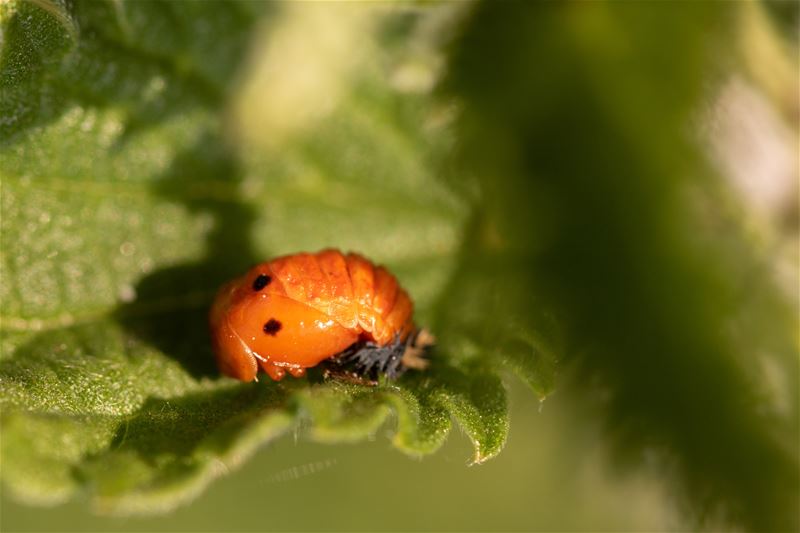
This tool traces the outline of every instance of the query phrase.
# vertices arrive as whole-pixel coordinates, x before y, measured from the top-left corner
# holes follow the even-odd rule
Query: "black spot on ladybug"
[[[281,322],[273,318],[269,319],[264,325],[263,329],[264,333],[269,335],[274,336],[281,330],[282,326]]]
[[[264,274],[260,274],[254,281],[252,286],[254,291],[259,291],[266,287],[273,279],[269,276]]]

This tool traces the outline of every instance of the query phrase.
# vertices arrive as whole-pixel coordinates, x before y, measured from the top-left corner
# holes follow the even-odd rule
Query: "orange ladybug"
[[[328,249],[314,254],[302,253],[277,258],[255,266],[242,276],[226,284],[219,290],[210,312],[210,323],[216,360],[222,373],[243,381],[255,380],[259,365],[273,380],[281,380],[288,371],[294,377],[303,376],[306,369],[332,358],[341,363],[352,363],[363,377],[382,373],[393,379],[407,368],[424,368],[428,363],[422,356],[423,350],[433,342],[432,335],[414,326],[412,300],[390,272],[357,254],[343,254],[337,250]]]

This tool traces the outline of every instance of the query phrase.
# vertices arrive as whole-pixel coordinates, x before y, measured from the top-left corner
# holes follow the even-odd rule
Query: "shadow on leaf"
[[[237,199],[237,187],[242,173],[221,138],[217,133],[208,133],[191,148],[176,158],[167,174],[156,182],[156,192],[160,195],[183,204],[192,212],[200,216],[209,216],[213,225],[205,237],[206,245],[205,257],[197,261],[159,269],[141,280],[135,288],[137,301],[120,306],[115,313],[116,320],[131,332],[181,364],[194,378],[218,376],[214,363],[207,323],[208,310],[216,290],[222,283],[240,273],[259,260],[253,252],[249,237],[256,215],[253,209]]]

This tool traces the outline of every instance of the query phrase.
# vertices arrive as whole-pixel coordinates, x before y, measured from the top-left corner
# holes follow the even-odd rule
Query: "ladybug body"
[[[281,380],[287,372],[298,378],[309,368],[334,357],[341,361],[350,361],[366,373],[382,373],[394,378],[407,367],[423,368],[426,362],[419,357],[426,344],[430,344],[431,336],[418,331],[412,322],[413,302],[391,273],[356,254],[343,254],[336,250],[325,250],[315,254],[303,253],[281,257],[259,264],[221,288],[211,309],[210,320],[215,354],[220,369],[224,374],[245,381],[255,380],[259,366],[274,380]]]

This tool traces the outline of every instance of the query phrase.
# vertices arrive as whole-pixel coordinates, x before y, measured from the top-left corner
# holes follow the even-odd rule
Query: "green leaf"
[[[3,482],[12,494],[29,503],[54,504],[79,496],[103,514],[163,512],[191,499],[217,477],[242,464],[259,447],[290,430],[323,442],[354,441],[372,436],[386,424],[394,428],[394,446],[414,456],[432,453],[443,443],[454,419],[474,443],[476,464],[500,453],[509,428],[505,393],[486,339],[471,340],[459,322],[472,307],[457,275],[469,260],[460,256],[474,205],[444,162],[452,145],[449,107],[436,102],[423,84],[393,81],[412,59],[439,65],[437,44],[422,22],[429,13],[448,21],[457,10],[450,6],[410,13],[346,5],[293,7],[247,2],[37,2],[7,1],[0,8],[3,37],[0,56],[2,192],[0,311]],[[220,376],[215,370],[206,325],[206,312],[217,286],[254,263],[276,254],[331,246],[356,250],[390,266],[415,298],[419,324],[430,324],[441,337],[431,369],[371,388],[334,381],[295,380],[241,384]],[[262,108],[264,90],[278,91],[274,75],[262,80],[259,72],[291,67],[280,53],[294,57],[311,40],[329,60],[305,67],[331,69],[323,75],[337,82],[328,95],[334,104],[287,123],[282,108]],[[370,35],[362,55],[351,60],[337,54],[337,40]],[[543,392],[552,385],[551,363],[524,368],[527,379]],[[403,45],[411,33],[424,48],[409,55]],[[516,338],[527,343],[534,332],[524,325]],[[292,73],[287,71],[281,81],[292,95]],[[321,89],[296,86],[308,99]],[[304,20],[326,30],[308,33]]]

